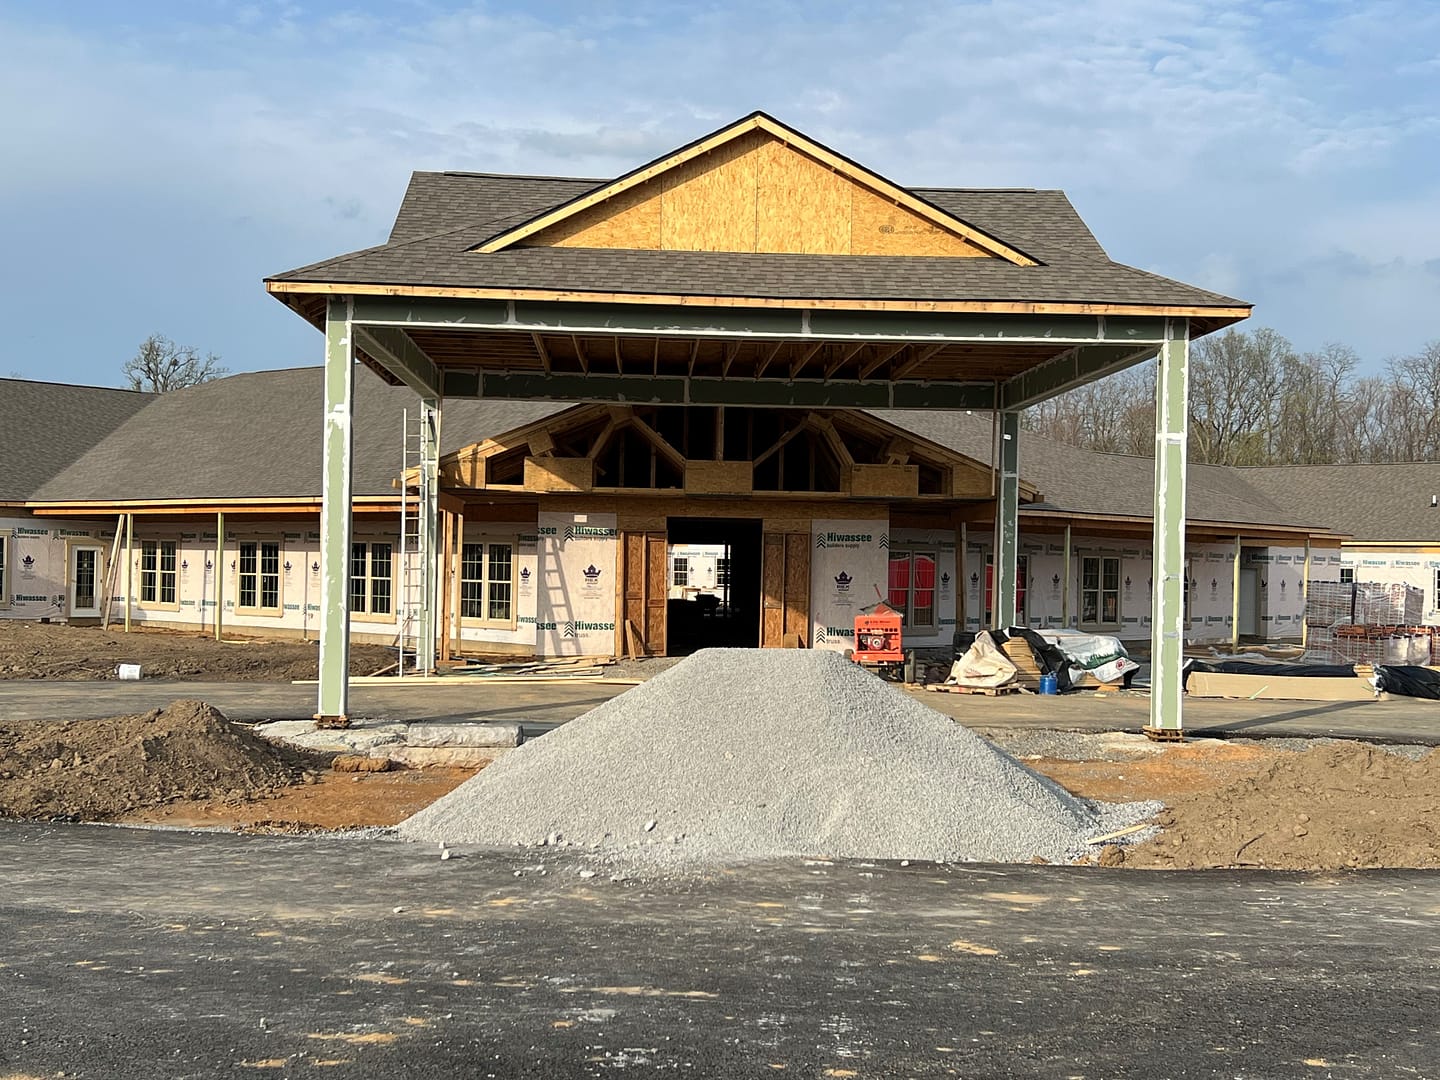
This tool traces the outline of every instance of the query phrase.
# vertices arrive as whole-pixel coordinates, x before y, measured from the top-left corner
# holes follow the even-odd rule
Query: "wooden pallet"
[[[932,692],[989,696],[999,696],[1023,693],[1023,688],[1013,683],[996,687],[969,687],[949,685],[926,685],[925,690]]]
[[[1184,742],[1186,737],[1183,730],[1145,726],[1142,730],[1148,739],[1159,742]]]

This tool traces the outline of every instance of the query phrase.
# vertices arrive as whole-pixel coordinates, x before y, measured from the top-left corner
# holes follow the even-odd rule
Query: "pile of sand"
[[[201,701],[183,700],[143,714],[77,721],[0,721],[0,817],[51,820],[109,820],[134,810],[182,799],[257,799],[302,779],[308,761],[294,751],[279,748],[230,723],[219,711]]]
[[[972,733],[832,652],[716,649],[702,652],[505,757],[399,827],[405,838],[487,845],[574,845],[650,865],[706,864],[800,855],[948,861],[1064,861],[1087,852],[1086,839],[1146,819],[1159,804],[1099,805],[1076,798]]]
[[[1187,869],[1232,866],[1311,870],[1335,868],[1440,867],[1440,751],[1431,751],[1417,760],[1362,743],[1324,742],[1298,753],[1283,755],[1253,774],[1220,788],[1173,796],[1159,819],[1164,832],[1152,842],[1126,851],[1126,866]]]

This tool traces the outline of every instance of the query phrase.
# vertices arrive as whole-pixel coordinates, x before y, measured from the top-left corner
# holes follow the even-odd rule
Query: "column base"
[[[1185,734],[1182,728],[1171,728],[1146,726],[1141,729],[1146,737],[1152,741],[1163,742],[1185,742]]]
[[[350,718],[345,715],[336,715],[314,714],[313,718],[316,722],[318,728],[325,729],[348,729],[351,725]]]

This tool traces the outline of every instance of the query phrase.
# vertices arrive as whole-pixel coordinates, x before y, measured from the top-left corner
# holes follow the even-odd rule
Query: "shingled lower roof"
[[[1263,492],[1293,515],[1313,517],[1330,522],[1333,528],[1361,541],[1440,544],[1440,507],[1432,506],[1432,499],[1440,502],[1440,463],[1381,463],[1366,464],[1254,467],[1230,470],[1253,488]]]
[[[32,498],[35,492],[108,434],[126,422],[153,400],[153,394],[117,389],[15,379],[0,379],[0,395],[4,419],[0,426],[0,502],[22,502]]]

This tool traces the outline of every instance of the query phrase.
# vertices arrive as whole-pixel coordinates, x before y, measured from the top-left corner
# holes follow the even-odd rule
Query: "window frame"
[[[455,578],[454,609],[460,626],[490,629],[515,630],[518,626],[518,603],[519,541],[515,535],[474,534],[463,537],[456,553],[457,564]],[[494,598],[491,591],[495,586],[504,585],[508,587],[509,617],[504,619],[465,615],[465,585],[477,582],[480,586],[479,602],[487,613]],[[492,547],[496,546],[507,546],[509,555],[509,577],[503,582],[492,579]],[[481,578],[466,577],[467,564],[466,548],[481,548]]]
[[[731,561],[728,556],[718,556],[715,561],[715,584],[717,588],[727,588],[730,584],[730,567]]]
[[[690,588],[690,555],[672,555],[671,560],[671,588]]]
[[[1078,582],[1078,613],[1077,626],[1083,630],[1101,631],[1118,630],[1123,624],[1122,556],[1097,551],[1079,552],[1080,574]],[[1087,589],[1085,582],[1085,562],[1094,560],[1097,564],[1097,584],[1094,590]],[[1085,620],[1086,593],[1094,591],[1096,599],[1096,619]],[[1107,593],[1113,593],[1115,600],[1115,620],[1103,619],[1104,602]],[[1105,565],[1108,561],[1115,564],[1115,585],[1113,589],[1105,588]]]
[[[938,602],[939,598],[939,569],[938,546],[932,545],[890,547],[886,560],[887,566],[886,604],[899,612],[902,617],[902,628],[917,631],[939,632]],[[931,594],[929,621],[915,622],[916,565],[919,558],[928,558],[931,562],[934,578],[928,590]],[[909,560],[905,589],[906,599],[902,609],[892,601],[893,592],[890,583],[890,566],[896,556],[904,556]]]
[[[1339,584],[1355,584],[1355,568],[1352,566],[1343,566],[1339,568]]]
[[[397,574],[397,545],[394,540],[381,537],[372,537],[352,540],[350,558],[347,564],[347,580],[346,601],[351,619],[355,621],[394,623],[398,619]],[[355,552],[357,548],[364,548],[365,570],[364,578],[365,606],[361,609],[353,606],[356,577],[353,572],[355,567]],[[387,581],[389,587],[388,598],[390,611],[374,612],[374,588],[376,581]],[[375,575],[375,557],[374,548],[377,544],[389,547],[388,574],[382,578]]]
[[[235,568],[234,600],[236,613],[257,616],[283,616],[284,577],[283,572],[284,546],[281,540],[256,537],[237,541]],[[275,547],[275,606],[264,605],[264,580],[268,575],[264,571],[265,547]],[[246,576],[254,576],[254,604],[248,606],[242,602]],[[247,546],[254,546],[255,569],[248,573],[244,570],[245,550]]]
[[[135,568],[137,581],[135,603],[138,608],[153,610],[178,611],[180,607],[180,568],[181,553],[178,539],[165,536],[138,538],[137,563]],[[164,601],[164,580],[167,576],[173,579],[172,583],[174,600]],[[146,574],[154,574],[154,587],[153,598],[146,599]],[[172,568],[167,573],[162,566],[167,544],[171,548]],[[146,559],[152,547],[155,555],[155,566],[153,570],[146,571]]]

